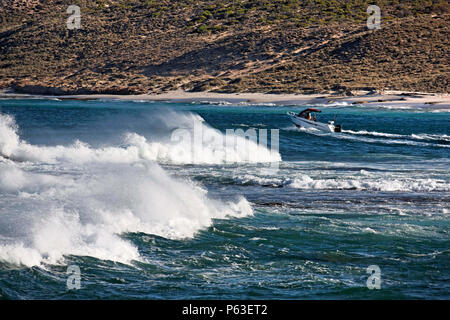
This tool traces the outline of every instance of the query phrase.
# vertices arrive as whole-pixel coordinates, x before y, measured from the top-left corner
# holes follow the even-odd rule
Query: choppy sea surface
[[[450,112],[341,105],[323,106],[317,121],[335,120],[343,125],[343,133],[326,133],[297,129],[290,122],[285,112],[300,111],[304,107],[221,103],[176,103],[108,100],[85,101],[49,99],[2,99],[0,103],[0,298],[7,299],[450,299]],[[81,289],[68,290],[68,266],[79,267]],[[380,289],[369,289],[367,267],[379,266]],[[258,141],[245,140],[237,131],[226,136],[227,129],[258,133]],[[267,148],[262,142],[267,131]]]

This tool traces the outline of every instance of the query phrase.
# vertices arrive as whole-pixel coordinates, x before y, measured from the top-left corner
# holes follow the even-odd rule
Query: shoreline
[[[236,103],[285,105],[319,105],[323,106],[350,105],[359,105],[401,108],[421,108],[433,110],[439,109],[450,111],[450,94],[445,94],[398,91],[385,91],[381,93],[362,91],[354,92],[353,96],[341,95],[333,93],[329,94],[279,94],[257,93],[227,93],[205,92],[187,92],[180,90],[157,94],[125,95],[92,94],[82,95],[40,95],[15,93],[10,89],[2,89],[0,92],[0,99],[36,99],[83,100],[98,100],[102,99],[123,100],[160,101],[185,103],[200,102],[218,103],[222,102],[231,104]]]

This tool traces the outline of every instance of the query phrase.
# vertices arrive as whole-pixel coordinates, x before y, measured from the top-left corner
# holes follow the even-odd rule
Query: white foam
[[[47,177],[47,175],[29,174],[18,168],[13,169],[14,175],[20,176],[19,182],[11,186],[11,180],[0,179],[0,188],[16,191],[18,196],[0,200],[0,212],[5,219],[0,224],[0,228],[9,228],[9,240],[5,243],[0,242],[0,259],[29,266],[44,263],[64,263],[64,255],[92,256],[101,259],[111,260],[127,263],[140,259],[137,248],[129,242],[118,236],[128,232],[142,232],[174,239],[190,238],[194,236],[198,231],[211,225],[214,218],[242,217],[253,213],[251,206],[244,198],[226,202],[210,199],[205,189],[188,181],[179,181],[172,178],[156,164],[140,167],[132,167],[109,165],[102,169],[88,167],[84,176],[67,183],[66,178],[59,176]],[[30,191],[34,193],[29,197],[22,196]],[[35,185],[34,181],[41,182]]]
[[[150,141],[145,137],[136,133],[129,133],[124,136],[123,147],[114,146],[94,149],[87,144],[77,140],[70,146],[36,146],[20,140],[17,134],[17,127],[12,117],[0,114],[0,154],[18,161],[25,161],[55,163],[66,161],[82,163],[89,162],[132,163],[144,160],[180,164],[212,164],[249,162],[254,163],[282,161],[278,151],[270,150],[266,147],[236,134],[234,144],[227,144],[225,135],[207,125],[199,115],[191,114],[178,115],[172,112],[168,114],[168,132],[172,128],[185,130],[192,142],[187,144],[185,140],[176,140],[171,136],[151,137],[155,140]],[[195,131],[200,132],[200,143],[196,144]]]
[[[333,101],[335,102],[327,103],[321,103],[313,104],[313,106],[320,107],[345,107],[351,105],[351,102],[345,101]]]
[[[6,115],[0,114],[0,155],[9,157],[12,153],[19,145],[20,140],[17,132],[18,129],[13,117]]]
[[[0,163],[0,192],[7,193],[23,191],[28,193],[41,192],[47,187],[57,188],[63,186],[72,184],[72,179],[65,177],[56,177],[46,174],[37,174],[26,172],[13,165]]]
[[[415,180],[406,179],[372,178],[369,179],[365,177],[359,178],[321,179],[313,179],[307,175],[302,175],[301,177],[295,178],[292,182],[288,184],[291,188],[306,189],[332,190],[339,189],[354,189],[361,190],[394,192],[395,191],[409,191],[418,192],[441,191],[450,191],[450,184],[443,180],[435,179],[413,179]]]
[[[67,255],[89,256],[126,263],[141,259],[137,247],[120,236],[129,232],[141,232],[174,239],[191,238],[200,230],[210,226],[214,220],[232,217],[242,217],[253,214],[253,209],[243,196],[226,202],[211,198],[203,187],[188,180],[177,180],[170,176],[152,159],[159,159],[152,149],[153,145],[142,136],[132,134],[125,138],[126,147],[108,147],[96,149],[78,141],[68,146],[35,146],[19,139],[14,121],[11,117],[0,115],[1,153],[13,159],[20,159],[26,162],[5,161],[0,163],[0,216],[0,260],[27,266],[64,263]]]
[[[260,102],[242,101],[243,99],[236,98],[235,101],[215,100],[200,100],[192,101],[191,104],[213,105],[226,106],[265,106],[269,107],[284,106],[281,104],[269,102]]]
[[[450,191],[450,183],[444,179],[426,178],[421,178],[411,179],[406,176],[391,177],[361,170],[360,174],[351,176],[347,175],[340,177],[322,177],[324,172],[318,172],[316,178],[303,173],[290,173],[286,175],[278,176],[263,176],[255,174],[245,173],[247,174],[237,173],[233,173],[233,180],[240,185],[247,185],[245,184],[255,185],[277,187],[286,187],[309,190],[356,190],[404,192],[432,192],[430,191],[445,192]]]
[[[366,227],[365,229],[364,227],[362,231],[365,233],[369,233],[376,234],[377,232],[373,229],[369,227]]]
[[[427,112],[436,113],[445,113],[450,112],[450,108],[440,108],[436,106],[431,107],[423,104],[424,105],[418,105],[413,103],[409,104],[410,103],[406,103],[404,104],[386,105],[382,105],[380,104],[363,106],[363,107],[368,108],[382,109],[395,110],[406,110],[414,112],[423,113]]]
[[[368,131],[364,130],[358,131],[346,130],[342,130],[343,133],[349,133],[355,135],[369,135],[382,137],[395,138],[400,138],[420,140],[427,140],[434,141],[439,140],[446,141],[450,141],[450,136],[449,136],[445,134],[430,134],[420,133],[408,135],[397,134],[377,132],[373,131]]]
[[[312,127],[310,128],[301,127],[299,128],[294,125],[292,125],[282,128],[282,130],[290,131],[303,132],[315,134],[319,134],[324,132],[320,130]]]
[[[408,137],[405,135],[398,134],[384,133],[372,131],[363,130],[359,131],[347,130],[342,130],[343,133],[348,133],[356,135],[369,135],[385,137],[400,138]]]
[[[394,144],[401,145],[422,146],[427,147],[450,148],[450,145],[418,141],[411,140],[412,136],[399,135],[395,134],[374,132],[362,131],[343,130],[342,133],[329,133],[320,131],[306,130],[303,129],[303,131],[320,136],[327,136],[339,139],[357,141],[369,143]],[[381,138],[373,138],[365,137],[362,135],[368,135],[377,136]],[[445,141],[445,135],[442,135],[442,136]],[[403,138],[401,139],[392,139],[394,138]],[[392,138],[390,139],[384,139],[386,138]]]
[[[284,130],[293,131],[300,131],[321,136],[328,136],[340,139],[352,140],[370,143],[397,144],[401,145],[424,146],[429,147],[450,148],[450,145],[434,143],[431,142],[441,141],[450,142],[450,136],[443,134],[430,134],[420,133],[408,135],[362,130],[358,131],[348,130],[342,130],[342,133],[332,133],[324,132],[314,128],[298,128],[292,125],[282,129]],[[380,139],[365,137],[364,136],[380,137]]]
[[[412,134],[411,137],[415,139],[424,140],[439,140],[446,141],[450,142],[450,136],[445,134],[427,134],[421,133],[423,134]]]

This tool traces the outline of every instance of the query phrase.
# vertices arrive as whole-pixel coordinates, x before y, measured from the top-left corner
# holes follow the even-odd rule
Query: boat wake
[[[450,136],[445,134],[432,134],[420,133],[407,135],[361,130],[362,131],[345,130],[343,129],[341,133],[325,132],[312,128],[297,128],[294,126],[290,126],[283,128],[283,130],[309,133],[317,136],[337,138],[335,139],[351,140],[360,142],[382,144],[392,144],[405,145],[429,147],[446,148],[450,148]]]
[[[385,133],[375,132],[361,131],[343,130],[343,134],[336,135],[337,138],[365,142],[369,143],[388,144],[406,145],[415,146],[427,147],[446,148],[450,148],[450,143],[449,136],[444,134],[440,135],[436,134],[416,134],[406,135]],[[378,137],[376,138],[370,138],[372,137]]]
[[[450,142],[450,136],[445,134],[427,134],[423,133],[407,135],[387,133],[378,132],[362,130],[363,131],[342,130],[343,133],[347,133],[355,135],[361,135],[381,137],[396,138],[400,138],[416,140],[432,141],[441,142]]]

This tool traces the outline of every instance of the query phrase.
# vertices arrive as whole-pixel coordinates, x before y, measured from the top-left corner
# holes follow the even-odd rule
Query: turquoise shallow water
[[[143,102],[129,101],[14,100],[0,100],[0,279],[0,297],[7,299],[335,299],[445,299],[450,297],[450,172],[450,113],[343,105],[323,107],[318,121],[327,121],[335,118],[343,125],[344,133],[324,133],[300,130],[291,125],[286,111],[299,111],[303,107],[232,104]],[[240,129],[279,129],[279,153],[256,149],[254,163],[248,163],[243,154],[232,152],[234,162],[226,163],[226,147],[221,141],[226,129]],[[187,140],[174,140],[174,133],[192,136],[199,127],[206,137],[201,150],[189,148]],[[381,271],[381,290],[369,290],[366,285],[369,265],[378,265]],[[68,265],[79,266],[81,274],[81,290],[67,290]],[[278,170],[269,170],[271,165],[278,164]]]

